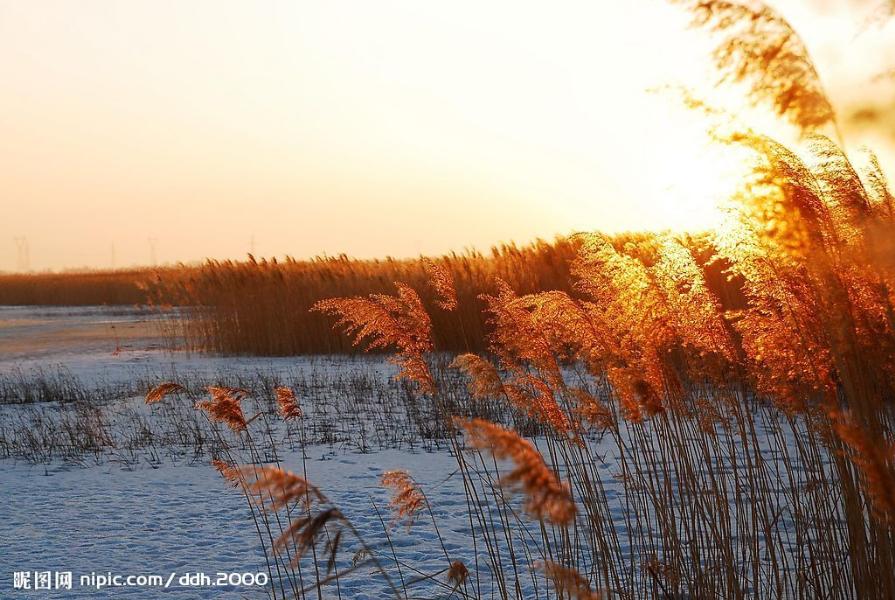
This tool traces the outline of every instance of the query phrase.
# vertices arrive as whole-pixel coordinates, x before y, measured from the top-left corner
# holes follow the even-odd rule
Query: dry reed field
[[[219,473],[219,495],[243,503],[241,531],[258,540],[269,598],[531,599],[895,599],[895,197],[874,154],[860,161],[844,148],[834,110],[807,51],[787,20],[763,4],[697,0],[678,2],[716,45],[714,56],[720,79],[746,86],[753,103],[765,103],[800,135],[785,144],[693,98],[685,101],[710,121],[714,142],[747,155],[751,170],[724,205],[724,220],[706,232],[581,233],[547,242],[431,258],[374,261],[349,259],[209,261],[203,265],[114,275],[80,275],[66,284],[67,304],[82,298],[132,302],[131,286],[150,304],[192,307],[161,318],[169,344],[207,355],[283,356],[372,353],[305,369],[300,376],[236,370],[220,378],[176,369],[117,384],[114,390],[91,389],[65,371],[39,370],[0,375],[0,401],[18,412],[0,412],[0,449],[7,458],[35,463],[195,463]],[[316,454],[334,462],[337,450],[374,456],[350,472],[353,497],[314,478]],[[58,281],[30,285],[24,276],[0,282],[0,298],[42,298]],[[405,451],[408,464],[378,468],[375,451]],[[84,292],[93,276],[108,287]],[[121,395],[140,401],[115,405]]]
[[[444,323],[469,301],[457,292],[456,266],[434,260],[390,289],[317,301],[311,311],[328,316],[355,344],[374,351],[392,349],[397,379],[408,382],[409,394],[432,403],[453,455],[466,498],[468,543],[474,558],[463,560],[445,548],[442,570],[421,573],[398,560],[388,532],[399,524],[448,528],[410,471],[388,471],[381,482],[391,493],[392,525],[384,520],[380,540],[365,539],[327,494],[302,474],[263,460],[253,448],[255,416],[242,412],[247,390],[209,387],[211,398],[196,405],[214,422],[224,423],[215,468],[243,494],[268,553],[269,569],[283,597],[318,597],[363,566],[379,574],[389,595],[418,598],[424,584],[446,597],[691,598],[889,598],[895,596],[895,449],[892,402],[895,386],[895,267],[889,233],[895,218],[895,201],[876,162],[857,168],[835,140],[817,132],[834,121],[834,114],[789,26],[776,13],[712,1],[694,7],[697,23],[721,34],[718,65],[740,79],[755,74],[755,95],[773,97],[780,114],[803,129],[803,145],[790,148],[764,135],[720,120],[715,131],[719,143],[740,146],[751,153],[753,170],[728,206],[726,221],[699,244],[668,234],[644,235],[621,242],[596,233],[576,236],[569,284],[537,292],[516,281],[497,279],[492,292],[481,295],[489,325],[487,353],[457,355],[451,366],[467,376],[472,398],[500,401],[539,425],[527,432],[458,410],[432,363],[437,353],[457,346],[434,336],[436,322]],[[301,398],[287,387],[276,390],[282,420],[302,421]],[[149,392],[147,403],[167,402],[183,389],[171,382]],[[705,266],[721,264],[728,279],[720,289],[709,281]],[[221,287],[227,287],[225,272],[251,278],[250,267],[221,268]],[[607,478],[621,483],[623,514],[619,522],[617,489],[607,489]],[[616,472],[603,470],[608,460],[599,451],[608,440]],[[266,279],[276,279],[277,265],[253,266]],[[788,84],[783,90],[773,85],[785,59]],[[232,439],[248,444],[248,452],[232,452]]]
[[[436,300],[426,285],[427,273],[433,263],[448,270],[456,283],[458,306],[456,311],[433,316],[434,336],[445,350],[461,351],[484,348],[486,331],[477,296],[491,289],[496,278],[505,279],[521,290],[530,291],[561,288],[568,285],[569,265],[576,252],[576,242],[559,237],[554,243],[540,242],[520,247],[510,244],[493,248],[488,255],[473,251],[437,258],[369,260],[359,260],[346,257],[322,257],[310,261],[286,260],[211,261],[176,278],[160,277],[150,292],[157,298],[156,302],[198,307],[170,322],[170,337],[180,339],[192,349],[225,353],[280,356],[351,351],[351,344],[331,334],[330,323],[323,315],[309,311],[316,302],[334,296],[389,292],[395,281],[405,281],[419,289],[428,306]]]
[[[89,305],[142,305],[148,302],[147,290],[149,285],[160,276],[167,278],[174,277],[175,269],[165,268],[158,269],[143,268],[139,269],[125,269],[110,271],[90,270],[56,273],[0,273],[0,305],[84,306]]]
[[[552,242],[540,241],[526,245],[503,244],[492,248],[488,254],[473,251],[434,258],[367,260],[338,257],[321,257],[311,260],[250,258],[245,261],[209,261],[200,265],[110,272],[98,271],[80,273],[0,275],[0,305],[136,305],[158,308],[169,345],[198,351],[263,356],[284,356],[355,352],[350,341],[331,335],[331,324],[325,316],[310,310],[318,301],[331,297],[392,291],[394,281],[402,281],[417,289],[426,308],[437,308],[435,292],[427,283],[433,265],[450,273],[456,291],[458,307],[449,313],[432,311],[433,336],[442,350],[457,352],[486,350],[488,326],[480,296],[496,291],[496,281],[504,281],[520,294],[555,289],[579,296],[571,284],[570,270],[579,248],[579,239],[559,237]],[[707,282],[725,305],[733,308],[743,302],[739,288],[728,284],[722,261],[717,261],[706,235],[694,235],[681,239],[704,271]],[[607,238],[618,250],[627,247],[648,255],[654,242],[650,234],[617,234]],[[166,310],[173,306],[187,309],[174,314]]]
[[[425,286],[428,265],[435,262],[450,270],[456,284],[459,309],[449,316],[437,315],[434,324],[436,336],[443,348],[458,351],[485,349],[485,324],[477,296],[493,289],[496,278],[511,282],[516,289],[530,292],[548,289],[562,289],[568,285],[570,264],[576,253],[576,241],[559,237],[552,243],[541,241],[520,247],[509,243],[492,248],[488,254],[473,251],[436,258],[364,260],[344,256],[297,260],[256,259],[250,256],[246,261],[208,261],[204,264],[125,271],[98,271],[67,273],[0,274],[0,305],[143,305],[163,309],[173,306],[193,308],[178,315],[165,315],[168,342],[195,350],[235,354],[282,356],[352,351],[351,344],[332,335],[328,319],[309,310],[317,301],[333,296],[389,291],[396,280],[406,281],[420,288],[427,304],[435,300]],[[618,243],[624,243],[626,236],[619,236]]]

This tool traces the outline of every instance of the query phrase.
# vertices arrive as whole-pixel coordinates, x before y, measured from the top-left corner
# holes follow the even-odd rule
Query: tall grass
[[[505,243],[486,254],[474,251],[433,258],[362,260],[341,256],[302,260],[250,259],[243,261],[209,261],[200,265],[184,265],[151,269],[0,275],[0,305],[115,305],[182,306],[186,310],[162,313],[160,323],[168,346],[227,354],[274,356],[355,352],[351,342],[331,335],[330,323],[324,315],[309,310],[315,303],[329,297],[391,292],[396,281],[405,282],[417,291],[425,307],[432,313],[433,338],[441,349],[459,352],[486,350],[489,327],[482,312],[481,294],[496,292],[495,282],[500,279],[522,293],[557,289],[576,295],[570,284],[570,268],[578,250],[579,240],[573,236],[519,246]],[[706,235],[682,239],[705,271],[707,280],[726,306],[735,307],[742,303],[738,287],[729,285],[722,261],[718,261]],[[654,254],[655,235],[629,233],[612,236],[609,241],[617,249],[634,248],[649,261]],[[455,283],[455,311],[438,311],[436,283],[436,273],[445,272]]]
[[[490,324],[488,355],[463,355],[454,364],[471,376],[470,394],[503,402],[539,422],[545,435],[529,441],[522,432],[456,413],[429,366],[434,351],[442,349],[432,327],[438,314],[456,312],[450,269],[434,273],[434,299],[422,302],[423,281],[401,280],[394,295],[378,289],[316,303],[316,312],[336,316],[336,326],[372,349],[393,346],[400,377],[438,407],[454,451],[467,500],[472,563],[459,563],[445,551],[445,572],[464,573],[448,593],[461,597],[533,598],[564,597],[681,598],[895,598],[895,263],[888,233],[895,224],[895,201],[873,159],[866,170],[857,169],[837,142],[819,133],[836,119],[802,43],[781,16],[760,6],[713,0],[688,3],[700,24],[721,37],[716,56],[722,71],[753,86],[753,93],[803,129],[803,142],[792,148],[746,128],[715,132],[720,143],[741,145],[752,154],[753,170],[729,205],[728,218],[699,248],[671,235],[644,236],[621,245],[600,234],[580,236],[570,285],[533,293],[501,280],[483,297]],[[399,488],[393,505],[402,517],[424,505],[424,495],[409,473],[386,475],[385,483]],[[599,430],[610,437],[620,469],[621,499],[611,492],[594,436]],[[721,264],[730,281],[719,289],[704,266]],[[313,536],[291,537],[296,553],[318,546]],[[394,597],[417,597],[421,592],[396,587],[388,580]],[[587,376],[570,376],[567,364],[584,366]],[[302,530],[312,521],[310,515],[293,521]],[[325,579],[312,588],[320,596]]]
[[[425,491],[407,471],[383,473],[396,517],[421,527],[419,515],[427,511],[444,554],[443,570],[407,578],[384,518],[382,538],[370,544],[322,490],[259,450],[259,436],[270,435],[264,410],[246,414],[248,390],[218,386],[208,388],[211,397],[195,405],[210,421],[218,471],[244,495],[267,560],[272,597],[323,598],[325,589],[366,564],[396,598],[433,597],[417,586],[427,585],[448,598],[894,598],[895,588],[895,256],[889,234],[895,224],[895,201],[874,161],[864,171],[855,167],[837,142],[819,133],[836,120],[814,68],[793,29],[772,10],[724,1],[689,2],[697,21],[722,38],[716,56],[719,66],[803,129],[803,142],[793,148],[748,129],[716,130],[719,143],[740,145],[751,154],[753,170],[732,200],[724,223],[705,237],[584,235],[555,244],[429,261],[354,262],[343,259],[296,262],[209,263],[181,287],[182,296],[203,307],[184,322],[186,337],[199,347],[228,352],[282,353],[319,351],[327,315],[353,339],[332,343],[331,352],[358,345],[393,350],[398,379],[407,383],[408,407],[429,405],[432,429],[449,440],[468,509],[455,530],[467,531],[469,552],[445,545]],[[452,364],[468,376],[470,397],[508,407],[538,427],[503,427],[452,403],[453,391],[435,367],[440,350],[465,350]],[[278,389],[279,414],[305,434],[302,411],[292,390]],[[190,395],[184,386],[168,382],[147,394],[147,404],[174,405],[168,395]]]
[[[439,347],[432,324],[461,310],[452,270],[420,265],[429,280],[395,283],[393,291],[320,300],[312,307],[369,349],[394,348],[399,379],[407,382],[420,404],[427,403],[453,450],[468,507],[469,553],[445,550],[444,569],[407,581],[384,519],[382,539],[360,546],[395,598],[420,597],[424,581],[451,597],[535,598],[564,597],[679,598],[891,598],[895,593],[895,265],[886,233],[895,223],[895,204],[878,171],[856,170],[835,142],[815,134],[797,151],[749,130],[718,137],[721,143],[740,144],[752,151],[754,171],[731,202],[728,220],[699,243],[667,234],[638,236],[622,243],[600,234],[578,235],[570,282],[561,290],[521,293],[500,279],[481,297],[488,323],[488,353],[460,355],[453,364],[469,376],[471,397],[503,404],[539,426],[529,431],[475,418],[450,400],[453,392],[436,370]],[[246,496],[262,494],[251,510],[270,560],[275,597],[322,597],[323,589],[356,570],[338,544],[342,534],[360,538],[343,513],[301,476],[264,463],[246,440],[253,436],[252,420],[241,413],[242,391],[211,388],[212,400],[198,404],[213,420],[228,424],[240,444],[217,443],[227,457],[222,467]],[[398,519],[413,517],[429,503],[410,473],[384,475]],[[719,288],[711,271],[720,265],[730,280]],[[432,517],[434,530],[449,525]],[[265,509],[264,493],[276,501]]]
[[[580,239],[559,237],[552,243],[540,241],[522,247],[508,244],[493,248],[489,255],[473,251],[440,257],[412,259],[358,260],[343,256],[305,261],[292,260],[211,261],[187,274],[168,281],[163,276],[154,290],[159,302],[196,306],[197,310],[181,312],[171,324],[171,339],[183,339],[192,349],[231,354],[267,355],[271,356],[354,352],[351,341],[331,335],[331,323],[323,314],[309,310],[320,300],[332,297],[390,293],[399,281],[413,289],[430,314],[433,341],[441,350],[458,352],[483,351],[487,346],[488,325],[480,296],[496,291],[496,281],[503,281],[521,293],[560,289],[574,295],[570,279],[571,264],[577,255]],[[722,260],[707,265],[713,253],[706,236],[691,236],[683,241],[706,271],[708,281],[731,308],[743,303],[737,288],[728,284]],[[648,234],[622,234],[611,237],[610,243],[619,249],[634,246],[646,253],[655,238]],[[450,299],[452,311],[439,310],[437,274],[448,275],[453,282],[456,296]]]
[[[148,301],[147,286],[162,273],[168,280],[176,269],[168,268],[154,269],[140,268],[138,269],[73,271],[56,273],[48,272],[15,274],[11,273],[0,274],[0,305],[46,305],[69,306],[104,305],[142,305]]]
[[[433,337],[442,348],[461,351],[484,348],[485,326],[477,296],[491,288],[495,277],[504,278],[522,290],[534,291],[567,286],[569,265],[576,252],[576,243],[560,237],[554,243],[540,242],[525,246],[506,245],[493,249],[488,255],[473,251],[436,258],[368,260],[351,259],[345,256],[317,258],[309,261],[287,260],[210,261],[189,273],[188,277],[168,281],[163,277],[154,292],[169,303],[197,306],[197,310],[185,313],[177,323],[176,335],[182,336],[192,348],[230,354],[283,355],[352,352],[351,343],[331,335],[330,323],[324,315],[309,311],[315,303],[327,297],[392,292],[395,281],[402,281],[416,289],[425,306],[433,307],[435,290],[428,283],[432,264],[448,271],[456,283],[457,310],[449,313],[432,311]]]

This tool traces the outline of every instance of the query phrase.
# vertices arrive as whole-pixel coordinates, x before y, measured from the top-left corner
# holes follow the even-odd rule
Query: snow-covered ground
[[[375,548],[397,586],[406,585],[409,598],[450,597],[444,572],[452,560],[461,560],[482,577],[468,591],[472,597],[498,598],[481,539],[474,548],[466,493],[448,442],[434,429],[434,410],[391,380],[396,368],[381,357],[226,358],[166,351],[150,314],[128,309],[80,308],[76,309],[0,307],[0,520],[0,597],[100,597],[253,598],[269,597],[264,587],[245,585],[183,587],[179,581],[187,574],[267,573],[265,555],[244,497],[226,484],[209,463],[219,452],[212,428],[191,405],[206,384],[220,384],[248,388],[253,396],[245,402],[246,414],[263,414],[252,426],[263,461],[277,461],[319,486]],[[627,539],[629,527],[656,527],[637,519],[650,512],[641,506],[635,520],[619,475],[621,459],[616,439],[596,436],[588,441],[607,499],[607,509],[624,556],[645,552]],[[428,496],[438,529],[422,514],[412,528],[390,525],[387,492],[378,485],[382,472],[392,469],[409,470]],[[329,597],[378,599],[388,596],[387,583],[366,566],[327,586]],[[771,464],[782,450],[796,454],[794,429],[782,434],[772,413],[763,413],[757,451]],[[296,389],[306,415],[301,428],[265,416],[272,408],[272,387],[283,383]],[[530,532],[514,526],[506,538],[499,520],[492,523],[503,560],[510,560],[505,541],[510,538],[524,564],[541,559]],[[72,572],[72,590],[14,590],[15,572],[39,573]],[[152,586],[104,587],[81,585],[80,577],[93,575],[154,575],[171,582],[167,590]],[[773,491],[782,506],[774,526],[787,554],[800,554],[791,531],[793,499],[782,485]],[[149,386],[169,379],[187,384],[191,396],[172,396],[159,405],[145,406],[141,396]],[[732,505],[742,503],[744,520],[734,522],[733,537],[750,535],[749,500],[732,488]],[[359,545],[346,537],[337,565],[347,569]],[[790,488],[813,485],[819,474],[797,470]],[[537,583],[522,566],[519,583],[526,598]],[[490,418],[512,420],[500,407],[478,406]],[[723,444],[737,455],[736,433],[721,433]],[[465,395],[459,382],[446,398],[461,405]],[[651,438],[641,452],[661,453],[662,444]],[[730,465],[712,465],[717,476],[731,477]],[[250,449],[235,443],[232,451],[246,459]],[[641,569],[632,567],[625,577],[640,577]],[[716,457],[708,457],[699,477]]]
[[[145,467],[127,470],[115,465],[70,468],[37,466],[0,462],[0,503],[0,539],[4,548],[0,556],[0,597],[103,597],[158,598],[162,590],[156,587],[122,587],[99,590],[74,584],[72,591],[26,592],[12,590],[14,571],[71,571],[76,578],[91,574],[162,575],[166,581],[172,572],[176,573],[175,582],[184,574],[202,572],[214,576],[217,572],[266,573],[265,559],[244,498],[223,482],[219,474],[209,465]],[[452,522],[465,533],[465,502],[461,489],[445,478],[457,465],[447,453],[385,451],[369,454],[314,455],[310,450],[307,471],[309,480],[320,482],[329,497],[362,533],[374,540],[381,539],[382,526],[370,501],[374,499],[388,522],[386,493],[377,484],[383,469],[402,468],[412,471],[437,501],[436,513],[444,524]],[[427,574],[443,570],[448,564],[431,528],[424,520],[409,530],[400,525],[391,531],[400,561]],[[250,586],[203,587],[180,587],[175,584],[164,590],[166,598],[266,598],[267,592]],[[343,597],[374,600],[385,596],[384,582],[366,569],[340,583]],[[470,553],[445,528],[448,549],[458,559],[471,560]],[[298,454],[285,459],[283,466],[302,472]],[[418,574],[409,570],[408,581]]]
[[[450,477],[457,463],[445,448],[434,451],[410,431],[402,442],[400,430],[411,427],[405,415],[368,420],[360,432],[344,419],[346,405],[369,401],[360,411],[391,410],[385,396],[400,394],[400,387],[388,381],[395,368],[380,357],[228,358],[165,351],[150,314],[128,309],[0,307],[0,374],[7,395],[0,407],[0,426],[9,443],[14,431],[35,431],[34,422],[49,423],[48,429],[57,433],[68,412],[77,422],[79,400],[66,399],[24,403],[17,395],[23,389],[43,386],[58,394],[94,395],[113,436],[127,430],[135,417],[165,417],[166,406],[146,407],[137,391],[163,380],[187,381],[198,387],[208,383],[241,384],[281,381],[304,387],[309,437],[328,441],[307,446],[304,461],[300,446],[285,441],[290,432],[277,430],[277,455],[285,468],[307,473],[365,536],[381,541],[383,524],[373,507],[374,500],[388,526],[387,492],[379,486],[379,477],[387,469],[409,469],[435,500],[435,513],[468,534],[462,483]],[[81,455],[67,449],[58,456],[11,456],[0,462],[0,597],[106,597],[155,598],[161,595],[184,598],[264,598],[269,592],[253,585],[180,587],[181,576],[199,573],[267,573],[264,553],[243,496],[228,486],[210,465],[210,454],[195,455],[190,448],[166,448],[164,442],[137,449],[125,460],[119,447]],[[446,569],[445,547],[456,558],[472,561],[458,539],[451,543],[450,527],[442,531],[446,546],[436,542],[431,524],[392,528],[392,541],[398,560],[405,565],[407,580]],[[332,583],[331,592],[346,598],[382,598],[386,583],[363,567],[346,580]],[[149,586],[103,587],[80,583],[80,577],[93,575],[161,575],[166,582],[175,573],[168,589]],[[32,589],[38,573],[72,572],[72,590],[15,590],[15,572],[28,572]],[[408,589],[433,588],[429,580]],[[174,397],[164,404],[190,406]]]

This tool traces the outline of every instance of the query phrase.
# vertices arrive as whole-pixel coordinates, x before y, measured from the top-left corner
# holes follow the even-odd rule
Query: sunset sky
[[[158,263],[242,257],[250,250],[265,256],[347,253],[358,257],[430,254],[584,230],[681,229],[711,226],[711,203],[731,185],[738,167],[718,149],[706,145],[705,123],[682,107],[674,93],[648,90],[679,84],[707,94],[710,69],[705,36],[686,28],[688,16],[663,1],[552,3],[369,1],[22,1],[0,0],[0,195],[0,271],[20,267],[15,239],[27,238],[31,269],[128,266]],[[883,2],[772,1],[803,35],[837,108],[850,147],[868,143],[879,152],[890,175],[895,171],[893,81],[885,57],[895,57],[895,23],[878,18]]]

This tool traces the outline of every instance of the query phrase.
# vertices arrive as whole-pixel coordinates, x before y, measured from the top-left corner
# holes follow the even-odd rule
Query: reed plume
[[[429,283],[435,292],[436,296],[436,304],[442,309],[446,311],[453,311],[457,309],[458,305],[457,295],[452,274],[445,265],[438,263],[431,259],[424,259],[423,264],[429,279]]]
[[[864,164],[858,173],[867,192],[873,211],[889,218],[895,217],[895,197],[891,192],[887,178],[880,164],[878,156],[870,149],[866,147],[859,148],[859,154],[863,159]]]
[[[495,283],[497,290],[497,295],[482,295],[489,317],[488,321],[492,329],[489,338],[491,351],[498,357],[505,368],[516,369],[518,364],[526,364],[534,368],[553,385],[557,386],[561,385],[561,376],[558,362],[549,342],[543,331],[533,319],[530,310],[506,281],[498,279]]]
[[[419,511],[426,507],[426,501],[418,485],[406,471],[400,470],[391,470],[384,473],[381,478],[381,484],[386,488],[390,489],[392,494],[389,505],[393,510],[395,521],[405,521],[408,527],[412,525]]]
[[[564,485],[545,463],[542,456],[530,442],[521,438],[517,433],[481,419],[466,420],[454,418],[455,425],[464,429],[467,435],[467,442],[471,447],[489,451],[497,460],[511,460],[516,466],[509,474],[500,477],[500,484],[508,489],[521,491],[526,497],[526,510],[536,518],[546,520],[558,525],[569,525],[574,519],[576,511],[568,486]]]
[[[762,2],[734,2],[726,0],[671,0],[682,5],[693,14],[692,25],[709,31],[719,39],[712,55],[721,76],[720,82],[742,82],[749,85],[752,100],[756,102],[769,101],[776,113],[808,132],[836,124],[835,112],[826,94],[818,73],[803,41],[785,18]]]
[[[212,465],[220,474],[225,480],[235,486],[239,486],[242,482],[242,473],[238,467],[220,459],[212,459]]]
[[[222,422],[235,432],[245,431],[247,423],[241,407],[241,399],[249,392],[239,389],[211,386],[207,389],[212,395],[212,399],[198,402],[196,407],[205,411],[213,422]]]
[[[720,301],[708,287],[703,269],[698,265],[690,250],[674,237],[666,234],[658,237],[659,246],[657,260],[650,270],[658,287],[664,295],[675,333],[681,346],[691,351],[691,359],[699,362],[704,369],[713,360],[721,370],[737,361],[736,345],[728,323],[724,320]]]
[[[169,394],[187,391],[185,387],[175,382],[164,382],[154,387],[145,395],[145,404],[152,404],[160,402]]]
[[[312,310],[339,317],[334,326],[343,329],[353,340],[355,346],[365,343],[367,351],[392,347],[398,349],[398,355],[391,360],[401,368],[396,378],[408,380],[417,384],[423,393],[435,393],[435,383],[424,356],[433,350],[431,335],[431,321],[417,293],[404,283],[396,283],[397,295],[372,294],[367,297],[333,298],[317,302]]]
[[[735,136],[733,141],[747,145],[755,151],[758,158],[753,175],[745,181],[733,199],[725,221],[712,235],[718,256],[726,262],[728,273],[740,280],[748,307],[727,314],[738,334],[746,357],[746,369],[758,391],[773,398],[788,410],[801,408],[808,397],[833,393],[835,364],[829,329],[825,324],[822,300],[829,292],[817,293],[820,286],[832,291],[839,284],[828,274],[828,260],[823,251],[825,243],[835,239],[835,232],[818,185],[803,162],[789,150],[765,136],[748,133]],[[837,318],[844,314],[841,304],[837,310]],[[822,281],[817,280],[821,272],[825,273]]]
[[[504,394],[504,387],[497,369],[491,362],[484,358],[474,354],[468,353],[459,355],[451,362],[450,367],[461,370],[469,377],[467,386],[470,394],[473,398],[482,400],[499,397]]]
[[[569,390],[574,400],[574,405],[573,412],[577,417],[599,430],[604,430],[613,428],[616,423],[615,416],[610,407],[595,397],[586,390],[579,388],[572,388]]]
[[[314,486],[301,476],[278,467],[268,466],[245,465],[238,468],[241,477],[245,484],[247,490],[257,496],[259,504],[267,510],[275,512],[294,504],[300,504],[309,510],[312,504],[328,502],[327,498]]]
[[[275,388],[276,399],[278,406],[278,411],[281,417],[285,420],[300,419],[304,415],[293,390],[288,387],[280,386]]]
[[[460,560],[456,560],[451,563],[447,573],[447,582],[452,585],[455,590],[465,583],[469,575],[468,567]]]
[[[310,548],[316,547],[321,536],[326,535],[326,541],[323,547],[323,553],[326,557],[326,574],[335,571],[337,554],[341,546],[345,517],[337,507],[330,507],[316,513],[293,518],[289,525],[273,543],[274,551],[279,552],[284,551],[290,547],[294,548],[294,554],[290,565],[295,566]]]
[[[515,407],[559,434],[564,436],[570,434],[575,428],[558,402],[553,389],[542,379],[529,373],[516,371],[512,381],[504,386],[506,396]]]
[[[606,367],[606,373],[628,417],[633,420],[640,420],[642,412],[652,415],[662,411],[667,391],[677,389],[676,375],[667,361],[668,352],[676,343],[673,321],[666,301],[642,260],[617,250],[607,237],[597,234],[581,235],[581,250],[572,267],[576,280],[575,287],[591,300],[584,306],[591,315],[591,321],[601,328],[596,332],[610,341],[610,359]]]

